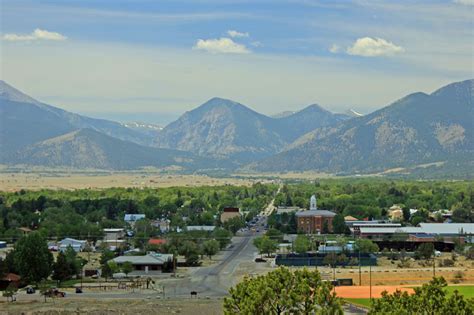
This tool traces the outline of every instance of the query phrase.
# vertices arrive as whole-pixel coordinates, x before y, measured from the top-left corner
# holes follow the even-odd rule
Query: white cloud
[[[234,30],[228,30],[227,33],[230,37],[235,38],[245,37],[249,37],[249,33],[247,32],[245,32],[245,33]]]
[[[465,5],[469,5],[473,6],[474,4],[474,0],[453,0],[454,3]]]
[[[47,40],[60,41],[65,40],[68,38],[67,37],[61,34],[56,32],[52,32],[44,30],[39,29],[35,29],[31,34],[24,35],[20,35],[11,33],[10,34],[6,34],[3,36],[3,40],[10,41],[24,41],[43,40]]]
[[[335,44],[333,44],[329,49],[330,52],[333,53],[338,53],[340,50],[340,46],[339,46]]]
[[[249,51],[245,45],[234,42],[231,38],[221,38],[219,39],[209,39],[207,40],[199,39],[196,43],[193,49],[198,50],[203,50],[211,53],[238,54],[247,54],[251,52]]]
[[[364,37],[356,40],[352,46],[347,48],[347,53],[351,55],[355,55],[368,57],[387,56],[391,56],[395,54],[404,52],[406,50],[402,47],[394,44],[384,39],[378,38]]]

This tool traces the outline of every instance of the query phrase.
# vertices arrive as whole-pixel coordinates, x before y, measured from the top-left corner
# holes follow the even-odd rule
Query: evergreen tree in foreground
[[[466,299],[456,291],[451,295],[448,295],[445,289],[447,282],[441,277],[432,279],[429,284],[425,284],[421,287],[414,288],[415,293],[411,295],[406,292],[397,291],[391,295],[386,292],[382,292],[382,298],[373,300],[369,314],[395,314],[400,315],[423,314],[443,314],[470,315],[474,314],[474,298]]]
[[[331,283],[323,282],[318,271],[310,271],[306,268],[292,272],[287,268],[281,267],[270,273],[253,278],[246,278],[234,287],[230,289],[230,297],[225,298],[224,303],[224,314],[231,314],[332,314],[336,315],[343,314],[340,301],[332,291]]]

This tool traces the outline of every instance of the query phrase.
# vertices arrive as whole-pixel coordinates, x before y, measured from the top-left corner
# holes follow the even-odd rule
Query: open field
[[[0,184],[1,190],[8,191],[16,191],[22,189],[38,190],[43,189],[71,189],[123,187],[149,187],[154,188],[180,186],[208,186],[231,185],[244,185],[249,186],[259,180],[253,179],[221,178],[215,178],[204,175],[186,175],[150,173],[135,173],[119,172],[87,173],[66,172],[38,173],[10,173],[2,172],[0,175]]]

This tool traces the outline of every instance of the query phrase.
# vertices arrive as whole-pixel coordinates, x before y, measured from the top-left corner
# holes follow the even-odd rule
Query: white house
[[[59,242],[59,246],[58,248],[60,252],[62,252],[66,251],[69,246],[73,248],[76,252],[80,252],[83,251],[87,243],[87,241],[83,240],[78,240],[70,238],[65,238]]]
[[[145,214],[125,214],[124,219],[125,222],[133,225],[134,223],[138,221],[146,218]]]

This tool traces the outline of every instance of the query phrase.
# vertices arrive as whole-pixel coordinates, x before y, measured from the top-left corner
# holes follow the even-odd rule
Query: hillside
[[[91,168],[96,169],[130,170],[150,166],[161,168],[176,166],[181,168],[190,169],[214,167],[211,161],[194,156],[187,152],[147,147],[114,138],[91,129],[81,129],[60,136],[36,143],[18,151],[14,156],[14,163],[19,164],[38,165],[52,167],[67,167],[81,169]]]
[[[416,93],[407,96],[382,109],[368,115],[348,120],[333,128],[320,128],[301,137],[284,152],[250,165],[248,169],[261,171],[314,170],[333,172],[375,172],[397,167],[404,167],[435,162],[443,162],[471,163],[474,152],[474,114],[473,93],[474,79],[448,85],[430,94]]]
[[[155,146],[190,151],[201,155],[233,160],[242,163],[246,163],[269,156],[281,151],[290,143],[300,136],[316,128],[329,125],[334,125],[345,119],[343,116],[333,114],[315,105],[310,106],[303,110],[280,118],[273,118],[260,114],[241,104],[233,101],[220,98],[213,98],[197,108],[184,114],[176,121],[165,127],[159,134],[155,142]]]
[[[151,137],[139,132],[126,127],[116,122],[100,119],[95,119],[72,113],[40,102],[26,95],[3,81],[0,81],[0,146],[2,149],[0,156],[0,161],[12,154],[17,150],[31,144],[67,133],[78,129],[89,128],[120,139],[130,141],[141,144],[149,144]]]

